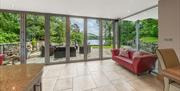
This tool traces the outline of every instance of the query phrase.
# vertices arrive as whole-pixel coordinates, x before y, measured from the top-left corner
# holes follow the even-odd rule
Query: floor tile
[[[93,81],[92,77],[90,76],[82,76],[74,78],[73,79],[73,91],[81,91],[91,89],[96,87],[94,82]]]
[[[53,91],[53,89],[55,85],[57,79],[44,79],[46,80],[42,80],[42,87],[43,91]]]
[[[74,91],[71,89],[67,89],[65,90],[61,90],[64,91]]]
[[[136,91],[136,89],[132,86],[131,85],[131,84],[126,81],[119,80],[115,80],[112,82],[114,86],[115,86],[118,91]]]
[[[107,78],[103,72],[91,72],[92,77],[97,87],[105,86],[106,85],[110,85],[111,84],[109,80]]]
[[[162,91],[163,85],[163,84],[158,81],[155,76],[149,74],[145,74],[140,76],[138,76],[117,64],[114,61],[110,60],[106,60],[102,61],[96,61],[84,62],[64,64],[50,65],[46,66],[44,69],[43,78],[42,76],[43,91]]]
[[[58,79],[56,82],[54,89],[54,91],[59,91],[68,89],[72,89],[72,84],[73,86],[72,81],[72,79],[70,78],[66,78],[68,79]]]
[[[60,72],[60,70],[48,70],[44,76],[44,78],[54,78],[59,76]]]
[[[110,71],[108,72],[104,72],[108,79],[111,80],[115,80],[122,79],[122,76],[120,75],[115,71]]]
[[[105,86],[93,89],[92,91],[117,91],[117,89],[112,85],[108,85],[106,86]]]

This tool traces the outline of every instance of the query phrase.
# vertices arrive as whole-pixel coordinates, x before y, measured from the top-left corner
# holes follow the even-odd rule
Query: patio
[[[35,52],[37,53],[34,53],[30,55],[31,57],[27,59],[27,63],[46,63],[44,61],[44,57],[40,57],[40,52]],[[92,47],[91,51],[92,52],[88,54],[88,59],[91,59],[97,56],[98,55],[100,54],[98,54],[99,50],[100,49],[95,48],[97,49],[93,49]],[[79,54],[79,51],[76,52],[76,57],[72,57],[70,58],[71,60],[69,61],[73,61],[71,62],[76,61],[83,60],[84,56],[83,54]],[[50,60],[52,63],[65,62],[66,58],[65,57],[63,58],[54,58],[54,55],[52,55],[51,57],[50,55]],[[111,57],[111,49],[104,49],[103,53],[105,54],[102,54],[106,57]]]

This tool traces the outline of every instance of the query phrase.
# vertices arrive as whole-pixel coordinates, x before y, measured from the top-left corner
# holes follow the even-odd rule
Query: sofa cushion
[[[139,51],[135,51],[137,52],[134,52],[132,58],[133,60],[137,57],[145,55],[141,52]]]
[[[124,57],[129,58],[128,50],[123,48],[121,48],[119,54],[119,56],[123,56]]]
[[[128,58],[120,56],[116,56],[115,58],[121,61],[124,61],[130,64],[132,64],[134,62]]]
[[[129,50],[128,49],[129,59],[132,59],[133,55],[135,51],[136,50],[131,50],[133,49]]]

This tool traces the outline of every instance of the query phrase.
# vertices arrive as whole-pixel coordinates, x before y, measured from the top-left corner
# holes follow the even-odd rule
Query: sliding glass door
[[[4,57],[4,59],[0,61],[0,66],[1,64],[5,65],[20,64],[20,21],[19,23],[20,19],[20,14],[16,13],[2,12],[0,12],[0,58]]]
[[[45,17],[41,15],[39,15],[27,14],[26,19],[26,49],[27,59],[27,63],[45,63],[45,36]]]
[[[100,45],[100,28],[99,24],[100,26],[99,21],[98,19],[87,19],[87,46],[88,52],[87,56],[88,60],[91,59],[97,59],[101,58],[99,57]]]
[[[50,45],[49,49],[50,57],[50,63],[65,62],[66,60],[66,19],[65,17],[57,16],[51,16],[50,19]]]
[[[93,60],[97,60],[105,58],[111,58],[111,53],[110,51],[113,47],[113,26],[111,20],[105,20],[94,18],[65,16],[51,15],[42,14],[34,13],[24,13],[22,12],[18,13],[0,12],[0,19],[3,21],[0,21],[0,53],[5,55],[5,60],[4,58],[3,64],[20,64],[20,56],[26,57],[22,59],[27,61],[23,63],[44,63],[48,64],[55,63],[82,61]],[[23,40],[19,40],[21,36]],[[44,54],[49,54],[49,56]],[[46,57],[46,62],[44,61]],[[22,55],[20,55],[21,51]],[[22,46],[19,45],[22,44]]]
[[[112,21],[108,20],[103,20],[102,23],[102,28],[103,32],[102,30],[103,35],[102,33],[103,37],[103,43],[102,41],[103,44],[103,48],[102,46],[103,50],[103,58],[110,58],[112,54],[111,55],[111,50],[113,47],[113,28]]]
[[[82,18],[77,18],[71,17],[70,20],[70,61],[78,61],[82,60],[83,62],[84,58],[84,19]]]

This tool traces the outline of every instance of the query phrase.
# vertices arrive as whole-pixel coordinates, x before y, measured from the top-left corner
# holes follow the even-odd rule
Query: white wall
[[[176,52],[177,53],[179,58],[180,58],[180,0],[160,0],[159,3],[159,48],[174,48]]]

